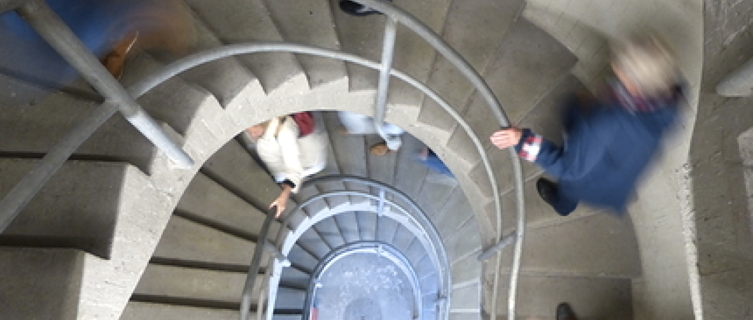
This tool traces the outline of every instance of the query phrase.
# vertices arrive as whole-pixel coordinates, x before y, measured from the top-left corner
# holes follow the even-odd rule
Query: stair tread
[[[559,224],[528,230],[526,236],[523,253],[522,272],[532,274],[599,276],[630,278],[640,276],[641,270],[640,259],[637,240],[630,220],[627,216],[620,218],[603,212],[593,215],[579,218],[571,217]],[[502,270],[509,270],[511,259],[512,250],[507,249],[503,251]]]
[[[239,318],[239,310],[234,310],[211,308],[206,308],[191,306],[174,305],[146,302],[130,301],[126,307],[120,319],[125,320],[159,319],[170,320],[200,320],[205,319],[228,320],[235,320]]]
[[[627,279],[599,278],[535,276],[521,275],[518,290],[516,311],[520,318],[537,317],[547,318],[552,317],[558,304],[562,302],[568,302],[580,319],[633,319],[632,304],[631,281]],[[508,292],[505,280],[499,290],[498,301],[498,308],[502,319],[506,318],[506,311]]]
[[[281,41],[282,37],[276,27],[263,1],[257,0],[219,4],[198,0],[187,0],[186,2],[214,33],[225,43],[234,43],[254,41]],[[267,93],[271,92],[282,87],[286,84],[294,83],[299,88],[307,87],[301,66],[293,54],[279,53],[272,54],[258,54],[239,56],[238,60],[246,64],[261,82]]]
[[[176,215],[172,215],[157,247],[153,257],[172,261],[176,260],[184,263],[203,264],[214,264],[248,268],[251,258],[256,247],[255,243]]]
[[[115,230],[115,223],[120,212],[121,195],[139,187],[126,182],[129,174],[142,175],[137,169],[124,162],[68,161],[61,168],[9,225],[0,237],[0,241],[3,245],[70,247],[78,248],[102,257],[109,257]],[[0,169],[5,177],[0,184],[0,194],[7,194],[20,180],[40,163],[38,159],[0,158]],[[72,183],[78,179],[88,183]]]
[[[73,249],[8,248],[3,246],[0,250],[0,260],[4,266],[0,270],[0,279],[6,279],[0,283],[0,300],[4,307],[0,308],[0,318],[7,319],[75,319],[78,308],[77,298],[81,289],[84,252]]]

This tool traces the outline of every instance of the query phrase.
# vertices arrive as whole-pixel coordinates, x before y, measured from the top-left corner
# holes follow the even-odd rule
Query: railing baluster
[[[394,51],[396,38],[397,20],[388,16],[386,22],[384,36],[379,79],[378,84],[378,88],[375,107],[375,116],[374,116],[376,127],[379,128],[383,125],[385,115],[387,100],[389,92],[389,86],[394,55]],[[378,134],[383,135],[380,129]],[[388,138],[383,136],[384,139]]]

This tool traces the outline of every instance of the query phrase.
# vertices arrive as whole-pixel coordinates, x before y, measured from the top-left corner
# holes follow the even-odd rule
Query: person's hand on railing
[[[269,209],[276,207],[276,211],[275,218],[278,219],[283,211],[286,209],[286,205],[292,190],[291,186],[286,184],[282,184],[282,190],[279,196],[269,205]]]
[[[492,134],[490,138],[491,141],[497,148],[502,149],[515,146],[519,143],[522,136],[522,131],[520,128],[512,127],[511,128],[503,129],[497,131]]]

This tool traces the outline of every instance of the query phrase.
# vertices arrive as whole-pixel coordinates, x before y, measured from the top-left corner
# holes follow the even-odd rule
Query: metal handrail
[[[241,297],[240,320],[248,320],[251,307],[252,294],[257,274],[258,274],[262,257],[262,253],[264,252],[270,227],[274,220],[277,208],[273,206],[267,213],[263,224],[259,234],[249,268],[248,276]]]
[[[363,253],[377,253],[395,263],[398,267],[408,279],[413,290],[413,295],[414,299],[413,306],[414,310],[412,319],[421,319],[421,315],[423,307],[423,294],[421,289],[420,282],[407,257],[395,247],[390,244],[379,241],[359,241],[343,245],[333,250],[326,254],[319,262],[312,273],[307,288],[307,296],[303,310],[303,320],[310,320],[310,315],[311,303],[316,299],[316,284],[323,273],[336,262],[352,254]]]
[[[509,127],[509,122],[495,96],[484,80],[462,57],[427,26],[403,10],[385,1],[369,0],[353,0],[357,2],[385,13],[390,19],[401,23],[423,38],[450,62],[467,78],[486,101],[501,127]],[[309,46],[292,46],[287,50],[279,50],[289,44],[279,43],[272,45],[269,50],[259,50],[259,45],[224,46],[219,51],[211,50],[182,59],[166,68],[154,77],[145,79],[132,88],[146,87],[150,88],[189,68],[227,56],[249,53],[277,51],[310,54],[339,59],[363,65],[375,69],[383,68],[383,65],[346,53]],[[453,116],[473,140],[484,163],[495,198],[497,227],[496,241],[502,240],[500,195],[493,170],[478,138],[460,115],[432,90],[410,76],[395,70],[389,70],[390,74],[403,80],[424,92],[428,96],[438,102],[443,109]],[[513,168],[516,193],[518,217],[514,259],[511,275],[509,313],[510,318],[514,317],[514,304],[525,226],[525,215],[522,172],[519,160],[513,150],[510,150]],[[90,83],[123,108],[133,107],[139,108],[133,97],[123,91],[121,86],[108,74],[104,76],[100,74],[102,70],[98,70],[99,63],[88,58],[81,61],[69,61],[80,69]],[[137,109],[126,109],[123,114],[130,120],[141,121],[146,127],[135,124],[148,138],[165,134],[145,112],[129,112]],[[5,0],[0,2],[0,8],[10,8],[22,4],[17,10],[33,20],[36,13],[47,8],[41,0],[32,0],[28,2]],[[191,165],[192,161],[183,150],[165,151],[175,144],[168,138],[164,140],[149,138],[159,147],[175,160],[185,165]],[[74,50],[66,49],[64,43],[47,35],[46,39],[64,55],[74,56],[81,53]],[[501,256],[497,254],[497,264],[493,289],[495,297],[498,286],[499,264]],[[194,59],[201,56],[211,58],[202,62]],[[492,303],[492,314],[496,314],[496,302]],[[50,27],[42,22],[39,24],[42,29]],[[244,50],[243,46],[256,47],[252,50]],[[71,31],[64,26],[53,30],[62,29]],[[20,202],[28,204],[28,200]],[[223,49],[230,50],[223,53]]]
[[[367,192],[353,190],[331,191],[315,195],[299,203],[284,220],[284,227],[280,229],[275,242],[281,251],[289,250],[307,228],[299,226],[291,231],[288,227],[291,217],[299,213],[304,214],[303,209],[313,203],[330,197],[347,196],[359,196],[376,201],[380,201],[387,207],[393,208],[402,214],[397,215],[390,211],[384,215],[398,222],[414,234],[424,245],[432,249],[430,257],[438,272],[439,277],[442,281],[441,290],[441,297],[449,297],[449,292],[451,280],[449,271],[446,270],[449,265],[443,245],[437,231],[417,204],[401,191],[381,182],[357,176],[339,174],[320,177],[304,182],[302,188],[326,182],[337,181],[357,183],[387,191],[407,204],[409,211],[394,202],[387,200],[380,196]],[[306,224],[312,225],[321,220],[336,215],[331,209],[321,214],[309,217]],[[273,311],[274,307],[277,283],[270,283],[269,299],[266,312]],[[277,271],[283,267],[276,264],[272,272],[278,283],[281,274]],[[447,315],[449,310],[449,299],[443,299],[442,303],[444,307],[441,311]],[[284,238],[287,233],[292,233],[294,238]],[[422,236],[429,237],[428,242],[421,240]],[[270,257],[268,267],[276,260]],[[268,313],[266,319],[271,319],[272,314]],[[350,212],[350,209],[339,213]],[[416,212],[415,215],[408,212]]]
[[[486,82],[464,58],[431,29],[419,20],[407,12],[387,1],[379,0],[352,0],[355,2],[378,11],[388,16],[388,27],[392,20],[396,20],[420,36],[436,50],[440,53],[472,83],[482,96],[501,127],[510,127],[510,122],[498,100]],[[522,255],[522,247],[525,235],[525,204],[522,169],[519,158],[513,148],[508,148],[513,168],[517,215],[517,225],[515,246],[510,278],[508,309],[508,320],[514,320],[518,278]],[[496,247],[502,248],[502,232],[501,195],[495,188],[496,224]],[[499,282],[499,267],[501,263],[501,255],[497,254],[492,296],[497,297]],[[491,315],[496,316],[496,297],[492,302]],[[493,188],[497,187],[493,174],[487,169],[490,174],[490,180]]]
[[[193,163],[191,157],[174,142],[166,132],[136,101],[106,69],[84,44],[43,0],[28,0],[15,10],[32,28],[71,65],[78,71],[84,79],[108,100],[113,101],[118,107],[120,112],[132,125],[158,148],[179,165],[185,168],[191,167]]]

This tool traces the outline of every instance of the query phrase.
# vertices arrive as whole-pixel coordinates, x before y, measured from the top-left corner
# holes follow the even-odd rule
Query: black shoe
[[[557,201],[557,195],[558,187],[556,183],[550,181],[540,177],[537,181],[536,186],[537,191],[543,200],[551,206],[554,207]]]
[[[577,320],[577,318],[575,314],[571,308],[568,303],[563,302],[558,305],[556,311],[556,320]]]
[[[346,13],[356,16],[365,16],[373,14],[382,14],[382,13],[374,9],[362,5],[352,1],[344,0],[345,1],[340,1],[339,5],[341,10]]]

